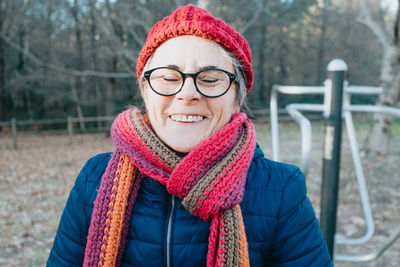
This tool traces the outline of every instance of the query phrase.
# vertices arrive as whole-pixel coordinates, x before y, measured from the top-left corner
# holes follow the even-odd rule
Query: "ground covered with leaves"
[[[88,158],[102,152],[113,151],[114,147],[110,139],[103,134],[87,134],[75,135],[71,146],[67,135],[31,135],[18,136],[18,150],[12,149],[12,138],[5,136],[0,137],[0,266],[41,266],[45,265],[55,234],[62,211],[77,174]],[[386,158],[368,157],[362,158],[375,224],[375,233],[372,239],[364,245],[354,246],[337,245],[337,253],[356,254],[374,252],[400,223],[400,131],[396,125],[392,135],[390,154]],[[341,158],[340,189],[337,227],[338,233],[347,237],[357,238],[365,233],[365,221],[363,216],[353,164],[346,134],[344,133]],[[319,217],[323,136],[323,123],[313,123],[313,145],[309,172],[307,176],[307,186],[310,198]],[[298,126],[292,123],[280,124],[281,160],[288,163],[299,164],[301,155],[300,136]],[[400,240],[399,240],[375,261],[364,263],[337,262],[335,266],[400,266]],[[258,123],[256,127],[258,139],[267,157],[272,158],[270,129],[268,124]],[[357,125],[357,135],[361,143],[365,138],[368,128],[364,122]]]

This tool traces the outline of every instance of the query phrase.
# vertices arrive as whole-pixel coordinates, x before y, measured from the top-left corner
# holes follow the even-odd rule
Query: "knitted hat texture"
[[[147,39],[139,54],[136,70],[138,80],[147,61],[154,51],[164,42],[175,37],[186,35],[191,35],[211,40],[219,44],[234,55],[244,68],[244,72],[246,81],[246,91],[248,92],[252,86],[253,82],[253,74],[251,62],[251,51],[247,40],[237,31],[231,26],[220,19],[213,17],[208,11],[190,4],[177,9],[171,14],[155,24],[148,34]]]

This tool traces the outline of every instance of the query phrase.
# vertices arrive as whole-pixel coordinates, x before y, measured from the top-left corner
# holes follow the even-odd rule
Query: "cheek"
[[[148,91],[145,85],[143,83],[141,87],[140,86],[140,91],[141,97],[146,107],[147,107],[148,99]]]
[[[168,107],[170,104],[170,100],[168,97],[160,96],[154,93],[151,89],[146,88],[142,91],[142,95],[146,109],[150,119],[150,122],[155,129],[157,129],[160,127],[165,126],[166,121],[165,112]]]
[[[236,101],[235,101],[233,105],[234,105],[233,111],[232,115],[233,114],[240,112],[240,108]]]
[[[142,98],[146,107],[148,112],[154,112],[156,107],[158,106],[158,102],[160,102],[157,96],[158,96],[153,93],[151,89],[146,86],[144,86],[144,87],[141,91]]]
[[[234,97],[234,95],[227,95],[227,98],[223,99],[214,99],[217,101],[213,103],[209,103],[209,107],[214,110],[213,114],[214,113],[216,121],[216,128],[218,128],[214,130],[218,130],[221,128],[231,120],[232,115],[240,111],[240,108],[236,101]]]
[[[237,102],[236,99],[236,95],[234,91],[232,92],[231,92],[223,102],[222,107],[224,115],[229,117],[234,114],[240,111],[240,107]]]

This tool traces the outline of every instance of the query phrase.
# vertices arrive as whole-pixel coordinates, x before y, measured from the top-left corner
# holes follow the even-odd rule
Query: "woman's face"
[[[147,109],[151,126],[159,138],[167,145],[178,152],[186,153],[190,151],[199,144],[220,129],[230,121],[232,115],[240,110],[236,102],[235,83],[232,84],[228,92],[222,96],[215,98],[205,97],[198,92],[191,77],[187,77],[181,91],[175,95],[171,96],[162,96],[155,93],[149,86],[147,81],[142,82],[141,93]],[[209,40],[198,37],[190,36],[181,36],[169,40],[162,44],[154,53],[150,59],[146,71],[158,67],[174,67],[185,73],[195,73],[206,67],[213,67],[225,70],[234,73],[234,67],[225,54],[218,48],[216,43]]]

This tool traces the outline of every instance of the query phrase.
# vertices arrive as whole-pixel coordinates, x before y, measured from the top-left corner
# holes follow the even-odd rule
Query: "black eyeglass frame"
[[[158,67],[147,71],[143,74],[145,79],[147,80],[151,89],[156,93],[162,96],[172,96],[178,94],[182,89],[184,85],[187,76],[189,76],[193,78],[194,84],[197,91],[198,92],[202,95],[207,97],[214,98],[220,97],[228,92],[232,84],[232,82],[237,81],[237,77],[236,74],[230,72],[222,69],[216,68],[207,68],[195,73],[184,73],[181,71],[175,68],[171,67]],[[201,92],[197,86],[197,81],[196,83],[197,76],[201,73],[205,71],[209,71],[210,70],[216,70],[221,71],[227,74],[230,80],[228,88],[222,93],[218,95],[214,96],[209,96]],[[177,71],[182,77],[182,84],[180,88],[175,93],[171,94],[163,94],[156,91],[152,86],[150,80],[150,76],[153,71],[157,70],[160,69],[169,69]]]

